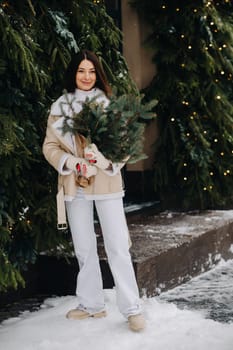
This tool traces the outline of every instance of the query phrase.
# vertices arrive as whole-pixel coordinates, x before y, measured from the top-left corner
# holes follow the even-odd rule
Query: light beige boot
[[[95,313],[92,314],[86,311],[78,309],[71,309],[66,315],[67,318],[70,319],[85,319],[90,317],[97,318],[105,317],[107,315],[106,311],[103,310],[103,311]]]
[[[145,329],[146,323],[144,318],[142,314],[135,314],[137,315],[132,315],[128,317],[128,323],[130,330],[134,331],[135,332],[139,332]]]

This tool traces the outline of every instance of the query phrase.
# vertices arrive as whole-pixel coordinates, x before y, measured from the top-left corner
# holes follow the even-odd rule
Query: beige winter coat
[[[61,122],[63,117],[59,116],[49,115],[45,139],[43,145],[43,153],[47,161],[59,172],[59,167],[61,159],[69,154],[75,157],[83,157],[81,138],[78,136],[73,137],[73,145],[70,143],[68,138],[62,133]],[[99,168],[96,176],[95,176],[92,184],[83,189],[85,194],[98,195],[105,195],[117,193],[121,193],[123,190],[123,184],[120,170],[115,176],[110,176],[101,170]],[[75,173],[73,172],[67,175],[58,174],[58,194],[57,198],[58,220],[58,228],[62,228],[66,226],[66,222],[64,200],[64,196],[75,197],[78,187],[75,180]],[[121,168],[124,164],[122,162]]]

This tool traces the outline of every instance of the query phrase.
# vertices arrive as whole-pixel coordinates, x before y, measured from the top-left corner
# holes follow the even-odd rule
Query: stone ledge
[[[165,290],[172,288],[209,269],[222,258],[226,259],[233,258],[233,210],[219,211],[210,211],[186,213],[176,213],[166,212],[154,215],[146,215],[145,213],[134,218],[132,217],[128,220],[128,224],[132,243],[131,251],[137,279],[141,295],[153,296]],[[99,238],[99,249],[100,259],[106,261],[106,257],[101,238]]]
[[[211,211],[187,213],[178,213],[166,212],[158,214],[156,209],[151,207],[127,215],[127,219],[132,242],[131,252],[139,288],[141,295],[153,296],[161,292],[174,287],[209,269],[222,258],[227,259],[233,258],[233,210],[223,211]],[[19,288],[19,290],[0,295],[0,307],[16,300],[41,295],[60,295],[75,294],[76,282],[76,277],[78,270],[78,265],[75,257],[70,257],[69,262],[64,258],[52,256],[40,255],[35,265],[29,265],[28,271],[25,272],[26,288]],[[98,231],[98,247],[104,288],[112,288],[114,284],[104,250],[101,234]]]

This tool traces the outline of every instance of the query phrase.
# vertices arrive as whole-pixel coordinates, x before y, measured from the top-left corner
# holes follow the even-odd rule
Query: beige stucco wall
[[[129,4],[129,0],[121,0],[122,16],[123,46],[123,53],[129,68],[130,73],[137,86],[140,90],[146,87],[150,82],[155,74],[155,65],[151,62],[152,53],[144,47],[143,43],[149,31],[148,25],[141,20],[136,12]],[[153,145],[157,137],[158,133],[156,122],[154,121],[146,128],[145,137],[145,152],[148,157],[146,160],[140,161],[132,165],[127,165],[127,170],[131,171],[146,170],[151,168],[153,163],[154,158]]]

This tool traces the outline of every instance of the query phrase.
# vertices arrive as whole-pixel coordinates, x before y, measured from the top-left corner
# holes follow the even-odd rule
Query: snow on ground
[[[0,326],[0,350],[104,350],[194,350],[232,350],[233,338],[233,323],[220,323],[206,318],[201,311],[180,310],[175,304],[161,301],[158,297],[143,299],[144,312],[147,322],[147,328],[141,333],[134,333],[128,330],[127,323],[116,307],[114,290],[105,290],[106,306],[108,314],[106,318],[98,319],[74,320],[68,320],[64,316],[68,310],[76,306],[76,298],[72,296],[57,297],[46,299],[37,312],[23,312],[19,317],[7,319]]]
[[[0,323],[0,350],[109,350],[233,350],[233,260],[226,262],[222,262],[212,270],[201,275],[182,285],[156,297],[143,299],[144,314],[147,321],[147,326],[143,333],[133,333],[128,329],[127,322],[119,312],[116,306],[114,290],[105,290],[106,307],[108,314],[105,319],[68,320],[65,317],[66,312],[72,308],[76,307],[76,296],[55,297],[46,299],[38,311],[24,311],[17,317],[10,318]],[[230,249],[233,253],[233,244]]]

